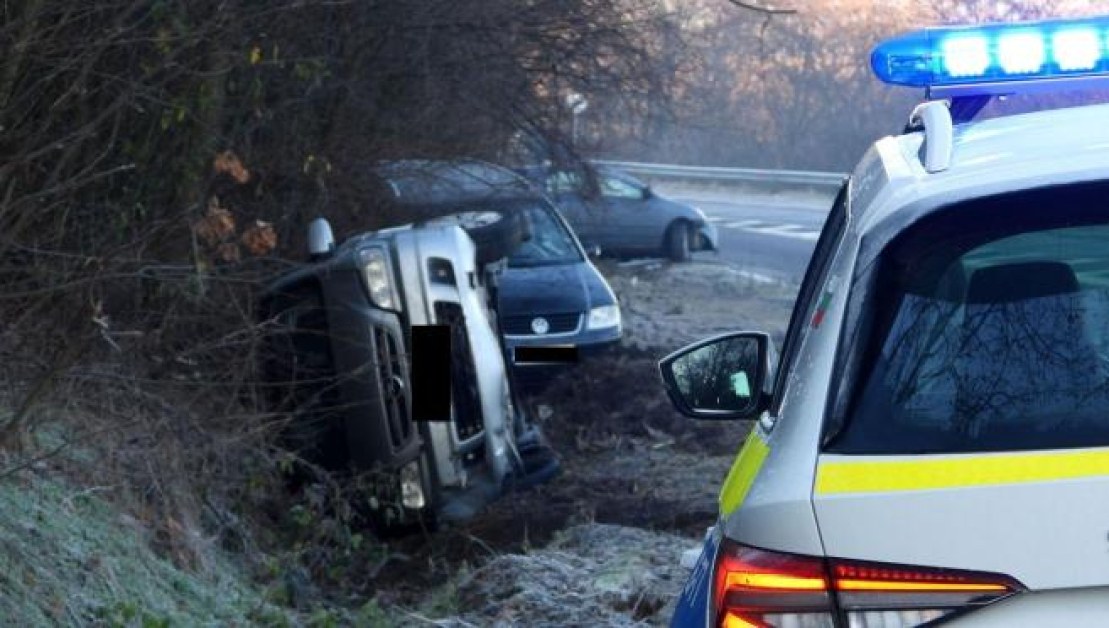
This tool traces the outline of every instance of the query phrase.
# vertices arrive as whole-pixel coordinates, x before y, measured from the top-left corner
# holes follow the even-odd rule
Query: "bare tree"
[[[97,438],[141,501],[162,514],[156,521],[179,521],[203,484],[209,501],[245,490],[248,467],[238,460],[269,460],[274,418],[254,406],[257,341],[269,328],[256,320],[255,288],[300,258],[299,236],[307,219],[323,211],[352,228],[372,228],[387,220],[375,204],[365,169],[379,160],[406,157],[499,157],[522,138],[539,155],[571,152],[564,96],[569,89],[626,105],[630,116],[668,95],[667,74],[655,71],[659,42],[681,51],[667,12],[653,0],[378,0],[314,3],[297,0],[154,2],[150,0],[29,0],[0,6],[0,336],[6,411],[0,415],[0,449],[35,444],[29,436],[41,421],[61,416],[68,439]]]
[[[796,13],[767,13],[768,2],[735,4],[725,0],[693,0],[683,3],[685,19],[681,23],[696,57],[675,77],[679,87],[670,118],[652,117],[642,141],[615,133],[605,152],[623,157],[667,162],[847,171],[875,138],[900,131],[912,106],[924,96],[923,91],[883,86],[871,75],[869,53],[880,40],[907,31],[941,23],[968,23],[1085,15],[1098,11],[1097,3],[1081,0],[1050,3],[1034,0],[976,1],[932,0],[922,3],[905,0],[832,0],[792,5]],[[624,128],[617,122],[604,121],[606,132]],[[1007,111],[1016,105],[1006,102],[1001,108]]]

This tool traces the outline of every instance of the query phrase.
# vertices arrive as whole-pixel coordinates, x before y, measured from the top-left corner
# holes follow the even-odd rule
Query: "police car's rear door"
[[[1109,351],[1109,211],[1104,202],[1109,184],[1084,184],[963,203],[934,213],[894,238],[852,288],[858,319],[847,321],[844,328],[861,330],[839,349],[842,389],[832,399],[814,485],[814,506],[826,555],[885,570],[869,599],[894,610],[912,605],[962,607],[976,600],[972,588],[940,600],[936,581],[969,586],[1014,580],[1029,591],[965,616],[965,621],[982,621],[1019,608],[1022,618],[1109,618]],[[921,571],[916,567],[939,567],[953,572]]]

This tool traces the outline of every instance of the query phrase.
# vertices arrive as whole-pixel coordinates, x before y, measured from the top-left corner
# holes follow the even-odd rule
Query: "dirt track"
[[[685,576],[677,564],[682,551],[695,546],[716,515],[716,492],[748,427],[746,423],[713,424],[681,418],[671,407],[660,385],[655,364],[658,358],[690,341],[724,331],[740,329],[765,330],[780,339],[794,296],[794,287],[759,281],[711,260],[677,265],[662,262],[606,263],[599,265],[621,301],[625,330],[621,349],[580,365],[531,400],[542,411],[544,428],[563,458],[563,474],[547,485],[507,497],[469,524],[397,543],[393,549],[408,559],[391,563],[379,573],[380,601],[397,608],[419,608],[431,589],[446,587],[455,624],[576,624],[591,616],[601,625],[665,624],[671,603]],[[537,569],[568,587],[562,599],[532,571]]]

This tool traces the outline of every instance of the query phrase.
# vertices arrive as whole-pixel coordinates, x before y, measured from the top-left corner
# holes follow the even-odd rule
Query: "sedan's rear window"
[[[876,285],[869,295],[871,315],[861,336],[869,337],[842,430],[828,448],[843,453],[907,453],[1017,450],[1109,446],[1109,207],[1101,197],[1058,191],[1021,202],[994,202],[946,210],[942,218],[917,225],[879,258]]]

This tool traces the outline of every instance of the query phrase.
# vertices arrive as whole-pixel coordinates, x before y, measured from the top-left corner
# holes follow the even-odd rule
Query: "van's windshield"
[[[1109,252],[1109,209],[1101,199],[1058,193],[1040,198],[1050,205],[1019,202],[997,207],[995,202],[948,208],[942,218],[913,227],[880,257],[877,286],[867,298],[873,302],[869,347],[864,353],[843,429],[828,449],[843,453],[926,453],[1042,449],[1109,445]],[[1087,203],[1081,217],[1072,210],[1053,212],[1071,202]]]

